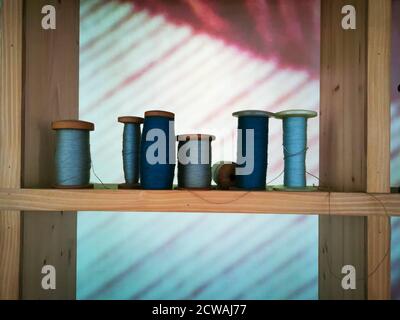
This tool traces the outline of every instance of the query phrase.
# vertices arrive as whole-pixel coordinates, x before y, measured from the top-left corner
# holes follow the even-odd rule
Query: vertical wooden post
[[[79,115],[78,102],[79,74],[79,0],[60,1],[56,0],[25,0],[25,79],[24,149],[25,159],[23,163],[23,187],[51,187],[54,181],[53,177],[54,133],[51,129],[51,121],[62,119],[77,119]],[[25,212],[23,216],[23,246],[22,299],[75,299],[76,277],[76,213],[51,213]],[[41,286],[41,280],[43,276],[41,272],[43,265],[53,265],[56,269],[56,290],[43,290]],[[41,12],[44,5],[53,5],[56,10],[56,29],[43,30],[41,23],[44,16]]]
[[[22,0],[4,0],[0,6],[0,188],[19,188],[21,176],[21,134],[22,80]],[[21,246],[20,235],[20,212],[10,211],[1,211],[0,216],[0,299],[19,299],[19,291],[20,250]]]
[[[320,169],[321,185],[332,191],[350,191],[389,192],[390,130],[390,25],[391,0],[324,0],[321,4],[321,92],[320,145]],[[390,284],[390,224],[388,218],[379,218],[333,217],[319,217],[319,294],[321,299],[388,299]],[[344,290],[340,284],[344,275],[340,272],[345,265],[355,266],[357,278],[356,290]],[[356,10],[356,30],[343,30],[342,25],[342,8],[346,5],[352,5]]]
[[[391,28],[392,22],[391,10],[392,0],[368,0],[368,50],[367,73],[368,84],[367,93],[367,192],[374,193],[390,193],[390,127],[391,119],[390,114],[391,92]],[[390,275],[390,236],[391,232],[390,217],[368,217],[367,222],[367,249],[368,259],[367,263],[368,277],[368,299],[390,299],[391,290]]]

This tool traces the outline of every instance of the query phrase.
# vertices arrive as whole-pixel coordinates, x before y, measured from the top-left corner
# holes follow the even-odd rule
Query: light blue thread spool
[[[283,120],[283,138],[284,160],[284,186],[287,188],[306,188],[306,167],[305,163],[307,148],[307,122],[308,118],[312,118],[317,116],[317,113],[313,111],[303,110],[287,110],[275,114],[276,118]]]
[[[200,134],[177,135],[178,147],[178,188],[185,189],[209,189],[211,186],[211,165],[212,153],[211,142],[215,140],[215,136]]]
[[[125,116],[117,118],[119,122],[124,124],[123,139],[123,148],[122,152],[125,183],[119,185],[119,189],[129,189],[138,188],[140,184],[138,184],[140,172],[139,173],[140,151],[141,130],[140,126],[143,122],[144,119],[140,117]]]
[[[66,120],[62,121],[57,121],[52,123],[52,129],[56,131],[55,169],[55,188],[86,188],[91,187],[90,180],[91,159],[90,152],[90,141],[89,132],[94,130],[94,124],[89,122],[74,120]]]

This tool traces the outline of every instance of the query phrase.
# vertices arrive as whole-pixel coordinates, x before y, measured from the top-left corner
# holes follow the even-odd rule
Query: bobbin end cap
[[[213,141],[217,138],[213,135],[203,134],[183,134],[181,135],[177,135],[176,138],[177,141],[181,141],[198,140],[206,140]]]
[[[212,169],[213,175],[213,179],[217,184],[220,188],[225,189],[235,186],[236,176],[235,172],[236,168],[236,163],[230,163],[220,162],[218,163],[213,165]]]
[[[118,117],[118,122],[123,123],[128,123],[139,124],[143,123],[144,119],[142,117],[132,116],[120,116],[122,117]]]
[[[275,116],[277,119],[282,119],[290,117],[296,117],[313,118],[317,116],[318,114],[317,112],[309,110],[299,109],[293,109],[289,110],[286,110],[276,113]]]
[[[248,116],[253,116],[266,117],[271,118],[269,117],[274,117],[274,113],[262,110],[241,110],[243,111],[238,111],[231,114],[235,117]]]
[[[60,121],[56,121],[52,122],[52,129],[55,130],[66,129],[85,130],[93,131],[95,127],[93,123],[79,120],[62,120]]]
[[[147,117],[164,117],[168,118],[173,119],[175,118],[175,114],[171,112],[160,110],[149,110],[151,111],[146,111],[144,116]]]

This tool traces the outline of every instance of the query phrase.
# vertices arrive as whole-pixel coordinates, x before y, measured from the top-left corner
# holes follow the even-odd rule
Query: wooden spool
[[[118,118],[118,122],[126,124],[127,123],[138,124],[142,124],[144,120],[142,117],[132,116],[122,116]]]
[[[175,114],[171,112],[159,110],[150,110],[145,112],[145,117],[165,117],[170,119],[174,119],[175,118]]]
[[[53,121],[52,124],[52,129],[55,130],[81,130],[94,131],[95,127],[93,123],[85,121],[77,120],[61,120],[59,121]],[[90,183],[86,185],[53,185],[54,188],[61,189],[92,189],[94,186]]]
[[[286,110],[276,113],[275,114],[275,118],[284,120],[283,119],[291,117],[298,117],[305,118],[307,119],[316,117],[318,114],[317,112],[308,110],[300,109],[289,109],[291,110]],[[272,190],[279,191],[318,191],[317,187],[308,186],[304,187],[288,187],[283,185],[281,186],[274,186]]]
[[[209,141],[210,143],[216,139],[217,138],[213,135],[203,134],[182,134],[176,136],[176,140],[179,142],[192,141]],[[180,187],[179,186],[175,189],[180,190],[208,190],[212,189],[212,187],[206,188],[198,188]]]
[[[234,163],[226,162],[222,161],[213,165],[212,170],[212,176],[214,181],[217,185],[219,189],[223,189],[224,190],[234,188],[235,184],[236,176],[235,177],[236,164]]]
[[[143,124],[144,120],[144,118],[135,116],[122,116],[118,118],[118,122],[125,124]],[[141,188],[140,183],[130,184],[124,183],[122,183],[118,185],[118,189],[122,189],[126,190],[131,189],[139,189]]]
[[[56,121],[52,122],[52,129],[55,130],[69,129],[82,130],[94,131],[95,127],[93,123],[79,120],[59,120],[61,121]]]

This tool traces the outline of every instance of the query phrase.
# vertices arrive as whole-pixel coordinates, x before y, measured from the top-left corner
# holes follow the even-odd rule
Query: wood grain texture
[[[52,121],[67,119],[78,119],[79,57],[79,0],[25,0],[25,97],[24,138],[23,187],[51,187],[54,181],[54,157],[55,134],[51,127]],[[76,255],[76,213],[66,215],[61,212],[43,213],[28,211],[23,214],[23,241],[24,245],[23,256],[22,299],[75,299]],[[49,264],[55,266],[57,271],[57,289],[44,291],[41,287],[42,274],[39,272],[44,264]],[[45,5],[53,5],[56,10],[56,30],[42,30],[41,25],[41,8]]]
[[[0,186],[8,188],[19,188],[21,176],[21,139],[22,77],[22,0],[5,0],[0,7]],[[0,211],[0,299],[19,299],[19,291],[20,251],[21,247],[20,234],[20,213],[16,211]]]
[[[342,216],[375,216],[400,215],[400,194],[335,193],[319,192],[278,192],[211,191],[175,190],[162,191],[150,190],[96,190],[81,189],[77,190],[45,189],[0,189],[0,209],[28,210],[41,211],[122,211],[145,212],[198,212],[245,213],[300,214]]]
[[[391,118],[390,114],[391,92],[391,10],[392,0],[368,0],[368,47],[367,70],[368,87],[367,96],[367,192],[390,193],[390,130]],[[391,226],[389,217],[369,217],[367,221],[368,267],[368,299],[390,299],[391,288],[390,275],[390,244]]]
[[[323,186],[333,191],[363,191],[379,193],[390,192],[389,177],[390,145],[390,13],[390,0],[358,0],[352,1],[328,0],[322,2],[321,19],[321,99],[320,174]],[[389,298],[390,270],[390,219],[386,216],[377,217],[373,216],[367,218],[347,217],[320,217],[319,286],[321,299],[340,299]],[[355,265],[357,272],[357,290],[342,290],[341,285],[342,275],[339,270],[346,264]],[[343,30],[341,26],[341,8],[345,5],[354,5],[357,13],[357,30]]]
[[[27,250],[24,251],[24,258],[25,264],[23,277],[23,293],[22,297],[25,299],[38,299],[42,300],[55,299],[75,299],[76,283],[76,214],[75,212],[55,212],[46,214],[35,212],[24,216],[24,225],[29,225],[30,227],[24,229],[24,243]],[[39,288],[43,276],[41,273],[42,266],[49,264],[55,266],[57,279],[57,291],[46,291]]]
[[[321,2],[321,77],[320,128],[320,179],[322,186],[332,191],[353,192],[365,191],[366,185],[366,127],[366,66],[367,52],[366,42],[367,0],[327,0]],[[366,219],[361,217],[321,217],[319,219],[319,299],[366,299],[366,250]],[[342,275],[341,270],[344,265],[352,265],[356,268],[358,281],[356,290],[344,290],[341,286]],[[357,16],[357,30],[343,30],[341,26],[342,15],[341,10],[344,5],[352,5],[356,8]]]
[[[390,113],[391,93],[391,0],[369,0],[368,29],[368,54],[367,75],[368,79],[367,102],[367,128],[367,192],[375,193],[390,192],[390,133],[391,117]]]

